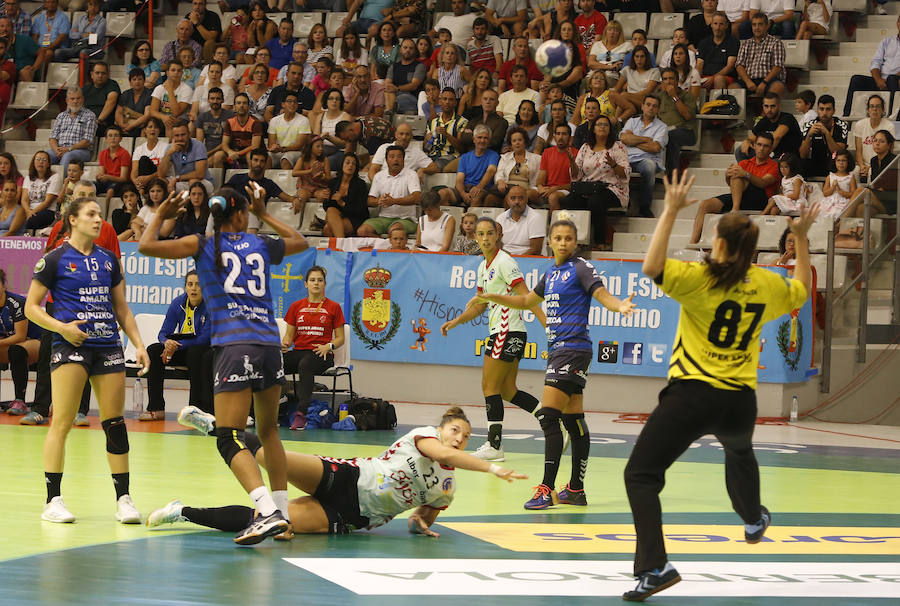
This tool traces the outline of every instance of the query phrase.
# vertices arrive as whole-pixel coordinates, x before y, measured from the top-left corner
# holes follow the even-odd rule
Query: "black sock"
[[[45,472],[45,479],[47,490],[47,498],[46,502],[49,503],[53,498],[61,495],[61,485],[62,473],[57,473]]]
[[[584,477],[586,472],[590,449],[590,436],[583,413],[578,414],[566,414],[562,416],[563,424],[571,437],[572,459],[572,469],[569,487],[574,490],[584,490]]]
[[[486,415],[489,423],[489,428],[488,441],[491,447],[499,449],[501,447],[502,435],[502,422],[504,418],[504,412],[502,396],[496,393],[495,395],[485,396]]]
[[[510,401],[513,404],[526,411],[526,412],[533,413],[539,405],[541,403],[533,396],[526,392],[519,390],[516,393]]]
[[[235,505],[230,506],[211,508],[203,508],[183,507],[182,516],[191,522],[197,524],[224,531],[238,532],[246,528],[253,518],[253,509],[243,506]]]
[[[560,426],[561,411],[552,408],[542,407],[537,416],[545,437],[545,451],[544,474],[542,483],[552,489],[555,487],[556,478],[559,468],[563,445],[563,438]]]
[[[128,471],[124,473],[111,473],[115,489],[117,500],[124,495],[129,493],[130,475]]]

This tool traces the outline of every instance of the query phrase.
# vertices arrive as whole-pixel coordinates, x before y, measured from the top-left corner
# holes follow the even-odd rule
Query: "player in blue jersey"
[[[134,318],[126,302],[124,281],[116,254],[92,242],[99,236],[102,223],[100,208],[93,198],[82,197],[68,204],[62,215],[62,230],[69,233],[68,241],[48,253],[37,263],[25,305],[25,313],[29,320],[54,333],[50,362],[52,398],[55,411],[45,441],[43,455],[47,493],[42,519],[52,522],[74,522],[75,518],[66,507],[61,497],[65,442],[80,402],[85,380],[90,380],[98,402],[102,427],[106,437],[107,457],[116,492],[117,502],[116,518],[122,523],[140,523],[140,516],[129,494],[129,447],[124,418],[125,365],[119,330],[120,325],[135,345],[137,362],[142,366],[141,375],[149,368],[149,361]],[[53,297],[54,307],[52,316],[40,305],[49,292]]]
[[[40,347],[40,339],[42,331],[39,326],[28,322],[24,312],[25,306],[25,298],[7,290],[6,272],[0,268],[0,364],[8,364],[12,375],[14,386],[15,399],[10,403],[8,411],[10,415],[22,415],[28,412],[25,400],[29,366],[37,361]]]
[[[220,454],[255,503],[258,516],[233,539],[240,545],[253,545],[270,536],[289,539],[286,457],[278,433],[277,413],[284,377],[280,337],[274,314],[269,281],[271,267],[281,263],[284,256],[304,251],[309,246],[301,234],[266,212],[265,191],[252,185],[246,189],[251,198],[231,187],[220,188],[209,200],[214,229],[214,236],[190,235],[174,240],[159,240],[160,225],[186,209],[187,199],[176,193],[164,201],[140,241],[139,251],[147,255],[166,258],[194,257],[212,326],[211,343],[216,350],[214,368],[214,397],[217,443]],[[251,402],[254,406],[259,437],[267,454],[267,467],[271,493],[264,483],[257,463],[245,443],[244,432]],[[246,233],[250,211],[279,234],[281,239]]]
[[[590,442],[583,410],[583,391],[592,356],[592,343],[588,330],[588,317],[592,299],[610,310],[628,315],[634,310],[633,294],[622,301],[609,293],[603,281],[589,261],[575,255],[577,247],[577,229],[570,220],[558,220],[550,226],[549,244],[554,256],[554,265],[545,273],[532,291],[524,295],[504,295],[480,293],[478,298],[518,309],[529,309],[539,304],[542,299],[546,302],[548,358],[542,404],[537,416],[545,436],[545,459],[543,480],[530,500],[523,505],[527,509],[544,509],[556,503],[587,505],[583,482],[589,456]],[[557,494],[554,488],[563,449],[563,437],[560,428],[560,420],[571,438],[572,454],[571,481]]]

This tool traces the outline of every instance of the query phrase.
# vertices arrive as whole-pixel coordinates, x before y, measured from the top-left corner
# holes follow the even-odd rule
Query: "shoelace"
[[[538,495],[549,496],[551,491],[549,487],[545,485],[542,484],[532,488],[536,491],[534,497],[536,499]]]

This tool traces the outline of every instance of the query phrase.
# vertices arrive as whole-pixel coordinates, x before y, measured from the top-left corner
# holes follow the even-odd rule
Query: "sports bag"
[[[369,430],[387,430],[394,429],[397,424],[397,418],[394,406],[389,402],[376,398],[357,397],[349,402],[349,414],[353,416],[358,430],[362,431]]]

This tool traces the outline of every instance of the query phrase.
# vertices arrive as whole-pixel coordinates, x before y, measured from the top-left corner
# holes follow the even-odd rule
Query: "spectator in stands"
[[[60,195],[57,200],[59,207],[63,207],[74,200],[74,192],[77,185],[82,179],[84,172],[84,163],[79,160],[73,160],[69,165],[67,173],[61,187]]]
[[[521,101],[526,100],[530,100],[536,104],[539,100],[539,93],[535,90],[528,88],[529,81],[527,68],[522,65],[514,65],[509,72],[509,77],[512,88],[499,95],[498,112],[507,120],[510,125],[514,124]]]
[[[696,100],[699,98],[701,86],[702,82],[698,71],[692,66],[688,59],[688,53],[690,52],[686,44],[677,44],[672,51],[672,61],[670,67],[676,71],[676,84],[682,90],[689,90]]]
[[[546,217],[527,204],[528,198],[525,187],[518,185],[511,185],[508,189],[505,198],[506,211],[497,216],[496,221],[502,229],[503,247],[510,255],[544,255],[544,241],[546,237]]]
[[[202,181],[208,192],[214,190],[212,178],[208,170],[208,158],[204,143],[190,137],[188,125],[185,121],[179,121],[171,129],[172,134],[167,149],[159,162],[158,175],[164,179],[168,178],[168,191],[184,191],[192,181],[197,180]]]
[[[693,243],[699,242],[702,232],[705,214],[712,213],[737,212],[743,210],[762,211],[768,203],[769,198],[776,192],[781,179],[778,163],[770,157],[773,139],[769,132],[758,133],[754,142],[754,157],[729,166],[726,171],[726,182],[730,188],[730,193],[701,201],[695,217],[691,241]]]
[[[213,166],[224,166],[230,168],[246,168],[248,164],[247,159],[251,151],[260,147],[262,143],[262,123],[250,114],[250,99],[246,93],[240,93],[235,97],[234,116],[226,120],[224,127],[221,149],[213,159]]]
[[[713,18],[717,11],[718,0],[701,0],[702,13],[691,16],[685,29],[687,41],[692,50],[698,50],[702,41],[707,38],[713,36],[712,22]]]
[[[5,13],[0,10],[0,15],[4,15],[10,19],[14,33],[20,35],[30,37],[31,31],[31,14],[20,7],[19,0],[7,0],[4,2],[5,8]]]
[[[95,180],[98,194],[106,194],[107,206],[112,197],[118,194],[118,189],[121,185],[130,182],[131,157],[128,151],[121,147],[122,132],[119,127],[112,125],[107,130],[105,135],[107,147],[101,151],[98,156],[100,167]]]
[[[669,129],[666,150],[666,173],[671,174],[673,170],[679,168],[680,156],[682,147],[694,145],[697,141],[697,101],[691,91],[679,88],[677,81],[677,71],[672,68],[663,68],[662,73],[662,81],[660,87],[660,94],[659,119],[663,121]]]
[[[346,154],[343,159],[341,169],[332,179],[329,185],[330,196],[322,203],[326,213],[326,224],[323,230],[324,235],[330,237],[343,238],[348,234],[356,234],[360,227],[369,217],[369,213],[367,201],[368,185],[359,176],[360,161],[355,154]]]
[[[197,84],[201,71],[198,67],[192,67],[195,59],[194,51],[188,47],[184,47],[178,51],[178,60],[181,64],[183,68],[182,77],[182,83],[188,85],[191,89],[192,93]]]
[[[223,108],[224,96],[222,88],[212,87],[207,94],[207,110],[199,113],[195,122],[195,135],[198,141],[204,142],[212,167],[220,167],[224,159],[224,154],[220,154],[225,122],[234,116],[233,110]]]
[[[5,116],[6,111],[11,99],[12,87],[15,84],[17,71],[14,62],[6,54],[9,44],[8,38],[0,37],[0,124],[2,124]]]
[[[591,73],[587,80],[586,92],[580,96],[573,115],[573,121],[583,123],[587,121],[585,104],[588,99],[592,98],[596,100],[599,106],[598,115],[606,115],[612,119],[615,114],[615,109],[610,99],[611,90],[608,88],[605,76],[601,71],[596,71]]]
[[[456,45],[452,44],[448,44],[438,48],[439,56],[439,60],[432,65],[432,70],[429,76],[437,80],[441,88],[452,88],[459,98],[462,95],[466,82],[473,80],[472,76],[467,67],[463,65],[459,55],[460,51]]]
[[[297,190],[298,200],[294,207],[294,213],[302,216],[306,203],[310,197],[315,197],[320,199],[327,198],[329,193],[328,186],[330,179],[329,163],[324,151],[323,139],[316,135],[305,146],[301,155],[293,168],[292,175],[297,177]]]
[[[796,153],[800,146],[803,136],[795,118],[790,114],[780,111],[780,97],[775,92],[766,92],[763,98],[763,114],[756,121],[746,140],[735,149],[735,159],[739,161],[751,158],[755,155],[755,138],[761,133],[769,133],[773,143],[773,153],[776,158],[785,153]]]
[[[249,6],[242,5],[237,7],[234,15],[220,38],[228,52],[228,58],[236,61],[236,63],[240,64],[245,62],[246,52],[249,47],[249,27],[250,23]],[[215,58],[215,49],[213,55]]]
[[[631,52],[631,59],[627,67],[623,69],[614,89],[610,94],[611,101],[616,108],[615,118],[618,123],[624,122],[640,110],[646,96],[654,92],[659,84],[660,78],[659,70],[651,65],[649,51],[643,46],[638,46]]]
[[[400,45],[400,60],[394,63],[388,67],[384,84],[385,96],[385,104],[387,108],[405,114],[415,114],[418,94],[426,77],[425,65],[415,59],[417,51],[413,40],[405,39]]]
[[[490,138],[488,148],[498,153],[498,158],[504,142],[509,123],[497,114],[496,110],[498,103],[498,93],[492,89],[487,89],[482,95],[482,106],[480,111],[473,112],[472,118],[468,120],[468,124],[463,133],[463,145],[471,146],[474,142],[474,129],[479,125],[485,125],[488,129]]]
[[[277,30],[278,36],[270,39],[265,45],[271,53],[271,59],[270,66],[277,70],[292,61],[293,45],[297,41],[293,34],[293,22],[290,18],[284,17],[279,24]],[[311,52],[312,61],[318,60],[320,53],[315,55]],[[310,36],[310,40],[314,39],[311,31]],[[323,26],[319,25],[318,26],[324,30]],[[310,51],[316,50],[311,48]]]
[[[368,205],[381,207],[379,216],[368,219],[358,228],[357,235],[364,237],[372,237],[384,235],[395,222],[401,224],[407,234],[414,233],[417,227],[415,205],[419,203],[421,195],[421,187],[416,173],[404,167],[404,150],[399,146],[392,146],[387,150],[386,157],[387,171],[379,171],[373,179],[368,197]]]
[[[795,4],[794,0],[750,0],[751,27],[754,15],[762,13],[767,16],[770,25],[766,28],[773,34],[780,36],[783,39],[795,39],[796,27],[794,20],[794,8]]]
[[[435,23],[433,29],[428,33],[433,39],[437,39],[437,30],[444,29],[450,30],[451,35],[451,39],[454,44],[464,46],[473,35],[474,25],[474,21],[478,18],[477,14],[468,12],[466,0],[451,0],[451,10],[454,15],[447,15],[443,16]],[[442,87],[445,86],[442,82]]]
[[[672,56],[675,49],[680,45],[685,45],[690,66],[693,67],[696,62],[696,56],[695,49],[690,47],[686,31],[684,28],[678,28],[673,31],[672,38],[672,44],[670,48],[663,53],[659,60],[657,65],[660,69],[666,67],[672,66]]]
[[[118,237],[120,241],[139,241],[146,227],[152,222],[153,216],[157,212],[157,208],[167,196],[167,186],[166,181],[157,177],[150,181],[145,190],[146,192],[143,203],[138,210],[137,214],[133,215],[129,224],[129,229],[121,233]]]
[[[56,217],[56,211],[58,204],[58,198],[62,188],[63,173],[51,173],[51,166],[50,157],[47,152],[39,151],[34,154],[21,190],[21,202],[26,214],[26,229],[41,229],[52,224]]]
[[[796,37],[799,40],[809,40],[815,35],[827,35],[829,26],[833,14],[830,0],[805,0],[804,5],[801,24]]]
[[[146,81],[143,69],[133,67],[129,73],[129,81],[131,88],[122,93],[118,98],[114,116],[114,122],[122,131],[125,137],[138,137],[145,124],[151,119],[150,113],[152,96],[151,91],[144,86]]]
[[[668,126],[658,118],[660,103],[659,96],[649,95],[644,99],[641,117],[631,118],[624,126],[620,139],[626,146],[631,169],[640,174],[640,183],[638,191],[638,212],[641,217],[653,217],[651,205],[656,172],[664,170],[662,153],[668,142]]]
[[[30,36],[17,34],[13,30],[12,21],[7,17],[0,17],[0,36],[8,40],[7,52],[12,59],[16,68],[18,81],[28,82],[34,80],[34,76],[37,71],[45,62],[45,55],[40,54],[38,45]]]
[[[874,146],[874,134],[882,129],[895,136],[894,122],[884,118],[885,112],[884,101],[878,94],[872,94],[867,101],[867,118],[854,122],[850,135],[855,151],[857,170],[860,177],[868,176],[870,159],[875,155]]]
[[[485,91],[490,90],[494,90],[492,84],[492,72],[484,68],[473,71],[470,80],[459,100],[458,112],[470,121],[480,111],[482,104],[482,98]]]
[[[281,189],[279,185],[264,175],[269,155],[263,147],[253,148],[250,154],[248,173],[241,172],[232,176],[226,184],[231,186],[243,192],[250,183],[254,183],[262,188],[265,193],[265,200],[276,198],[297,208],[299,204],[298,196],[289,194]],[[258,219],[250,219],[249,227],[254,233],[258,230],[260,225]],[[211,188],[206,191],[213,191]]]
[[[317,96],[332,87],[330,83],[333,75],[338,74],[340,77],[340,87],[343,87],[343,76],[341,71],[335,68],[334,62],[327,56],[320,56],[316,61],[316,68],[317,74],[307,86],[313,93]]]
[[[58,10],[59,0],[43,0],[44,10],[32,19],[31,37],[40,45],[39,55],[41,63],[48,63],[53,60],[56,49],[69,47],[68,36],[71,29],[71,24],[66,12]]]
[[[69,88],[66,97],[67,109],[59,114],[53,124],[50,135],[48,153],[52,164],[60,164],[63,175],[67,172],[68,164],[72,159],[79,159],[85,162],[90,161],[93,145],[97,130],[96,115],[84,106],[84,96],[81,90],[76,88]]]
[[[830,95],[821,95],[818,99],[817,109],[818,117],[814,120],[808,123],[802,133],[803,139],[799,147],[799,153],[804,165],[803,173],[805,177],[824,176],[828,175],[833,154],[840,150],[847,149],[849,126],[846,121],[834,117],[835,109],[835,99]]]
[[[206,9],[206,0],[192,0],[192,10],[185,17],[192,25],[191,40],[201,47],[201,53],[195,55],[198,60],[202,58],[204,62],[210,60],[215,46],[223,32],[220,18],[218,14]]]
[[[525,130],[528,136],[527,141],[527,147],[528,151],[534,152],[538,132],[542,126],[540,122],[535,104],[527,100],[523,100],[520,104],[516,117],[516,125]]]
[[[74,21],[69,36],[70,46],[57,48],[54,52],[53,60],[58,61],[65,61],[78,57],[80,53],[84,52],[90,55],[92,60],[103,58],[102,49],[106,42],[106,19],[100,11],[100,0],[88,0],[87,5],[87,12],[79,15]],[[91,34],[93,34],[95,42],[91,43]]]
[[[21,198],[19,188],[16,184],[15,180],[6,180],[2,182],[2,189],[0,189],[0,236],[5,237],[23,235],[25,230],[26,214],[21,202]]]
[[[638,28],[632,32],[631,39],[631,49],[624,59],[624,64],[627,65],[630,63],[630,59],[634,49],[635,49],[639,46],[643,46],[647,48],[650,60],[649,63],[649,67],[657,67],[656,59],[654,53],[650,50],[646,29]]]
[[[892,168],[893,175],[886,172],[892,165],[896,157],[893,152],[895,141],[894,136],[886,130],[882,130],[875,133],[873,137],[873,149],[875,154],[871,158],[869,166],[869,184],[867,188],[860,188],[851,195],[851,207],[844,216],[851,216],[864,217],[865,211],[863,204],[866,198],[863,194],[865,189],[871,190],[874,195],[871,200],[870,216],[876,214],[897,214],[897,186],[896,167]]]
[[[598,100],[591,97],[586,100],[584,104],[584,112],[585,120],[575,128],[572,140],[572,145],[577,151],[586,142],[588,134],[592,128],[592,124],[600,114],[600,104]],[[598,73],[598,80],[606,81]]]
[[[555,145],[546,148],[541,154],[540,171],[538,177],[537,192],[541,203],[549,205],[551,211],[560,209],[560,199],[569,194],[572,182],[577,175],[575,161],[578,151],[570,146],[572,130],[568,124],[559,124],[554,126],[554,133]]]
[[[416,36],[425,33],[424,17],[426,9],[425,0],[393,0],[392,5],[385,16],[386,20],[397,23],[397,34],[399,38],[410,38],[414,40]]]
[[[243,92],[254,82],[253,78],[254,72],[259,66],[264,66],[268,77],[263,81],[267,88],[272,88],[279,71],[269,65],[271,58],[271,51],[266,47],[258,48],[254,56],[256,61],[245,70],[238,80],[237,89],[238,92]]]
[[[459,158],[462,145],[461,136],[468,123],[466,119],[456,113],[457,101],[456,94],[450,87],[440,93],[441,113],[428,122],[424,148],[428,156],[441,171],[456,173],[456,166],[454,162]]]
[[[95,114],[98,126],[97,136],[102,136],[107,128],[114,123],[117,104],[121,91],[117,82],[109,78],[109,65],[101,61],[94,63],[91,69],[91,80],[82,87],[85,107]]]
[[[152,48],[148,40],[138,40],[133,49],[131,62],[126,66],[126,70],[130,75],[133,69],[138,68],[142,70],[145,76],[145,86],[151,90],[155,87],[161,76],[162,69],[159,61],[154,58],[152,54]]]
[[[492,194],[493,178],[498,167],[499,155],[494,149],[489,148],[492,135],[490,128],[483,124],[479,124],[474,127],[472,136],[474,149],[461,155],[457,168],[455,188],[440,189],[440,193],[444,204],[451,204],[463,206],[496,206],[500,201],[499,197]]]
[[[369,72],[372,80],[383,80],[386,76],[388,68],[399,59],[400,45],[400,40],[397,35],[395,24],[389,21],[385,21],[377,25],[377,29],[370,48],[369,57]]]
[[[619,72],[623,65],[624,57],[631,49],[631,42],[625,40],[621,24],[616,21],[609,21],[603,33],[601,39],[594,43],[590,50],[587,58],[589,70],[603,72],[609,85],[613,86],[619,77]]]
[[[420,204],[423,213],[418,219],[415,244],[417,248],[438,252],[445,252],[449,251],[452,243],[456,226],[456,221],[454,217],[441,210],[441,197],[436,191],[427,191],[422,194]]]
[[[392,4],[392,0],[352,0],[348,5],[347,13],[336,31],[336,37],[342,37],[344,32],[350,29],[356,33],[362,35],[366,34],[370,40],[376,35],[378,24],[385,20]],[[353,21],[353,16],[357,16],[357,20]]]
[[[512,43],[512,49],[513,57],[502,65],[499,75],[499,83],[497,89],[501,95],[507,88],[510,83],[510,75],[513,67],[517,65],[523,66],[527,69],[528,83],[527,87],[536,90],[539,86],[544,77],[531,55],[530,47],[526,36],[522,35],[515,38]]]
[[[144,126],[142,133],[145,138],[145,142],[135,147],[132,156],[131,180],[142,194],[150,180],[158,177],[158,165],[166,150],[168,145],[159,141],[159,137],[164,131],[164,127],[159,119],[151,117]]]
[[[150,115],[160,120],[165,127],[166,136],[172,138],[172,129],[175,124],[188,118],[193,92],[190,87],[182,82],[183,68],[181,64],[174,61],[168,64],[167,73],[167,78],[165,82],[155,87],[151,96]]]
[[[815,107],[816,95],[814,91],[807,89],[799,92],[795,100],[795,110],[797,111],[796,118],[801,129],[809,122],[816,118],[818,114]]]
[[[408,234],[404,226],[400,223],[393,223],[388,230],[389,250],[400,250],[404,251],[409,250],[408,245]]]
[[[485,6],[484,17],[491,27],[492,33],[507,38],[523,34],[526,27],[528,3],[524,0],[488,0]]]
[[[192,38],[194,31],[194,27],[190,20],[184,19],[177,24],[176,31],[176,39],[166,43],[163,49],[160,59],[161,70],[167,72],[170,64],[174,63],[178,64],[178,51],[185,46],[191,48],[194,52],[195,61],[194,66],[199,66],[201,58],[203,53],[203,49],[199,43]]]
[[[300,156],[300,151],[306,143],[311,133],[309,121],[306,117],[297,112],[298,96],[295,92],[289,92],[284,95],[283,102],[283,113],[275,116],[269,124],[268,133],[268,148],[273,168],[288,170],[292,168]]]
[[[483,68],[495,73],[500,71],[503,61],[500,40],[497,36],[488,34],[489,24],[485,18],[479,16],[473,23],[473,36],[466,44],[466,50],[471,68],[476,70]]]
[[[536,141],[534,148],[535,153],[542,153],[548,147],[556,145],[555,138],[556,126],[561,125],[568,125],[571,133],[577,129],[574,124],[567,120],[564,101],[554,101],[551,105],[551,114],[549,122],[540,126],[537,132]]]
[[[234,103],[234,93],[233,89],[230,85],[223,81],[223,66],[221,62],[215,59],[203,68],[206,70],[206,76],[201,78],[203,82],[195,87],[190,114],[191,121],[196,127],[196,122],[200,114],[209,111],[208,92],[215,88],[219,89],[223,98],[222,106],[227,110],[232,110]]]
[[[586,55],[577,33],[576,27],[573,21],[567,20],[559,24],[555,37],[569,45],[572,50],[572,62],[570,68],[564,74],[550,79],[551,84],[558,84],[562,89],[567,111],[570,116],[574,113],[576,102],[580,94],[582,81],[586,73]]]
[[[264,120],[265,112],[270,94],[272,90],[271,84],[266,80],[266,76],[268,68],[263,64],[256,64],[251,69],[251,83],[245,87],[242,93],[247,95],[249,104],[249,113],[255,118],[260,121]]]
[[[350,30],[346,30],[342,36],[340,44],[337,48],[337,53],[335,57],[335,64],[345,72],[352,73],[355,68],[361,65],[366,67],[369,63],[368,56],[368,51],[362,45],[360,41],[360,35]]]
[[[440,103],[440,84],[436,79],[430,78],[426,78],[424,85],[424,90],[419,96],[417,101],[418,109],[418,115],[425,117],[427,122],[432,120],[436,117],[441,114],[442,110]]]
[[[736,39],[742,39],[749,38],[752,34],[750,22],[750,5],[749,0],[718,0],[717,10],[725,13],[730,25],[730,35]]]
[[[416,39],[417,53],[417,59],[423,63],[429,72],[434,62],[433,52],[434,54],[434,48],[430,37],[426,35],[421,35]]]
[[[188,190],[188,201],[185,207],[185,212],[181,213],[177,218],[164,221],[160,229],[160,236],[164,238],[178,238],[193,234],[201,235],[213,233],[213,225],[208,202],[209,194],[201,181],[193,181]]]
[[[339,146],[339,150],[329,157],[331,171],[340,171],[344,155],[350,154],[358,156],[361,165],[368,165],[369,155],[375,152],[384,141],[382,137],[389,135],[392,131],[389,120],[383,117],[364,117],[356,120],[340,121],[335,128],[336,136],[329,136],[333,144]]]
[[[43,332],[40,327],[29,322],[25,315],[25,297],[7,290],[7,273],[0,268],[0,363],[9,365],[14,385],[14,399],[9,405],[9,415],[23,415],[28,411],[25,402],[29,366],[37,362],[40,346],[40,337]]]
[[[353,118],[345,109],[346,104],[343,95],[340,90],[335,88],[325,92],[322,98],[322,112],[314,114],[311,120],[311,127],[312,133],[322,137],[326,155],[331,156],[340,152],[345,143],[336,136],[336,127],[339,122],[352,120]],[[368,73],[359,77],[368,79]]]
[[[900,89],[900,16],[898,16],[897,23],[898,34],[889,36],[881,40],[879,47],[876,51],[870,64],[871,76],[855,75],[851,78],[843,111],[843,116],[849,116],[851,112],[854,93],[858,91],[873,90],[889,90],[893,92]],[[893,102],[888,113],[893,113]]]
[[[398,146],[404,150],[404,168],[415,171],[420,180],[424,180],[425,175],[434,174],[441,171],[433,161],[420,147],[411,145],[413,136],[412,127],[407,123],[402,123],[395,129],[395,141],[391,143],[386,143],[379,147],[373,157],[368,170],[369,181],[372,182],[376,173],[387,169],[384,167],[387,150],[393,146]]]
[[[528,134],[521,126],[513,126],[509,131],[509,139],[511,150],[501,155],[495,177],[496,190],[501,197],[506,197],[510,188],[515,185],[521,186],[527,193],[529,201],[535,204],[538,200],[538,178],[540,170],[541,156],[527,151]]]
[[[364,116],[370,114],[382,116],[385,110],[385,94],[383,82],[373,82],[369,70],[363,66],[359,66],[355,70],[350,84],[344,87],[343,96],[346,100],[346,112],[352,116]]]
[[[258,49],[266,47],[268,41],[277,35],[277,26],[266,14],[267,7],[264,3],[258,0],[254,0],[250,5],[250,14],[251,20],[248,29],[248,47]],[[244,63],[256,63],[256,58],[252,55],[248,53],[245,57]]]
[[[451,249],[452,252],[459,252],[468,255],[477,255],[481,254],[481,250],[474,236],[477,215],[472,212],[467,212],[462,215],[460,222],[459,234],[455,236]]]
[[[576,12],[574,8],[574,0],[560,0],[555,3],[554,10],[549,10],[540,15],[536,16],[529,24],[530,33],[532,37],[537,37],[547,40],[556,35],[559,25],[565,21],[574,21],[576,17]]]
[[[603,14],[596,10],[596,3],[592,0],[579,0],[579,5],[581,9],[581,14],[574,19],[584,52],[589,52],[593,45],[600,40],[607,24],[607,19]]]
[[[187,366],[190,387],[188,405],[195,406],[208,413],[213,412],[213,349],[210,345],[211,321],[201,290],[197,272],[191,269],[185,276],[184,293],[175,298],[170,304],[158,335],[158,342],[146,347],[150,365],[147,375],[148,400],[147,409],[138,416],[139,421],[164,420],[166,406],[163,389],[165,366]]]
[[[17,167],[15,156],[8,152],[0,152],[0,182],[9,180],[15,183],[20,189],[24,182],[24,176],[22,175]]]
[[[701,86],[707,89],[717,89],[726,88],[734,82],[736,73],[734,69],[740,45],[738,38],[730,35],[729,26],[727,18],[723,12],[717,11],[713,16],[710,24],[712,35],[700,41],[697,50],[697,59],[696,68],[701,77]]]
[[[742,40],[736,61],[737,82],[730,87],[747,89],[748,94],[762,96],[767,92],[773,92],[779,95],[784,93],[785,68],[784,66],[786,50],[782,41],[768,33],[769,23],[767,16],[761,12],[756,12],[751,19],[753,37]]]
[[[113,209],[110,216],[110,221],[119,237],[119,241],[127,241],[132,237],[131,224],[137,216],[141,208],[140,195],[135,185],[131,183],[125,184],[120,192],[122,203],[121,207]]]

